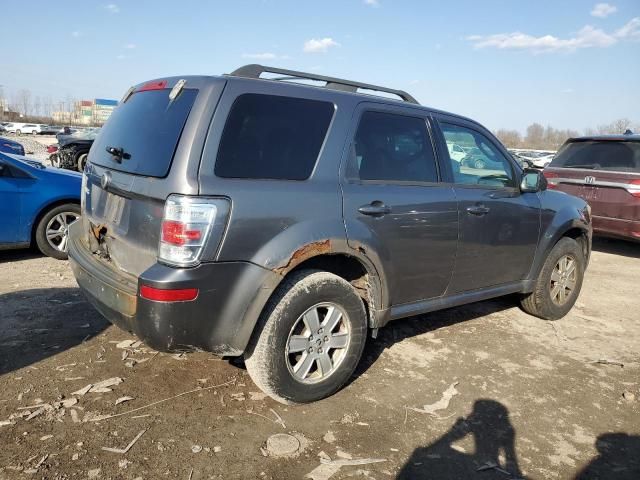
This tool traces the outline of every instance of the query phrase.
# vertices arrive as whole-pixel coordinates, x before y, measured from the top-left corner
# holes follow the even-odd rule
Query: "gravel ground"
[[[369,342],[359,369],[345,389],[327,400],[304,406],[284,406],[264,397],[250,380],[240,361],[222,360],[206,353],[175,355],[154,352],[106,322],[82,298],[67,264],[27,252],[0,252],[0,479],[198,479],[231,478],[338,480],[348,478],[375,479],[535,479],[640,478],[640,301],[637,290],[640,273],[640,245],[614,241],[597,241],[579,302],[568,316],[557,322],[544,322],[520,311],[511,297],[489,301],[395,322],[381,331],[378,340]]]
[[[23,145],[27,157],[33,158],[46,164],[49,165],[49,155],[46,151],[46,147],[49,145],[58,143],[56,137],[52,135],[32,136],[28,136],[24,135],[20,136],[12,135],[6,135],[4,136]]]

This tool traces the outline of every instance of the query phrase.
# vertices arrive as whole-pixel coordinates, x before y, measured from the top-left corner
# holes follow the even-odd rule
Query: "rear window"
[[[133,93],[126,102],[117,107],[101,131],[92,148],[91,155],[91,162],[112,169],[143,176],[162,177],[167,175],[181,134],[198,91],[194,89],[184,89],[174,101],[169,100],[169,89],[144,91]],[[114,156],[107,152],[108,148],[122,149],[124,157],[120,163]]]
[[[220,177],[227,178],[304,180],[311,175],[329,127],[335,107],[332,103],[305,99],[257,94],[244,94],[237,98],[228,117],[221,140],[215,167],[215,174]]]
[[[550,164],[551,167],[566,168],[580,168],[627,172],[640,172],[640,142],[624,141],[597,141],[581,141],[568,143],[563,146]]]

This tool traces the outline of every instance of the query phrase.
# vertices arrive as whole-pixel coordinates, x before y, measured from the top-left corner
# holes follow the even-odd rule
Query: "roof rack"
[[[407,103],[420,104],[415,98],[405,91],[392,89],[380,86],[326,76],[266,66],[255,64],[251,64],[240,67],[229,75],[242,77],[259,79],[263,73],[270,73],[283,75],[283,77],[269,79],[278,81],[287,80],[310,80],[326,82],[325,88],[356,93],[361,89],[388,93],[397,96]]]

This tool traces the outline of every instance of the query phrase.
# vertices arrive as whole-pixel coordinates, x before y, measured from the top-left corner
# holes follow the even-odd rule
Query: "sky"
[[[251,62],[352,79],[407,90],[423,104],[474,118],[492,130],[503,128],[522,130],[532,123],[582,130],[625,117],[640,125],[640,0],[613,0],[609,3],[577,0],[481,0],[432,1],[428,0],[292,0],[175,1],[121,0],[110,1],[68,0],[64,2],[0,0],[1,35],[4,47],[0,52],[0,82],[7,97],[26,87],[36,96],[64,99],[120,98],[131,85],[158,77],[194,74],[219,75]]]

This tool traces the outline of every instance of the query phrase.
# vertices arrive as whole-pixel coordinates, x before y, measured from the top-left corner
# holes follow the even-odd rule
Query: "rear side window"
[[[368,111],[363,113],[358,127],[352,152],[355,156],[354,165],[355,175],[349,172],[349,176],[362,180],[385,181],[427,182],[437,182],[437,173],[433,148],[427,132],[425,119],[395,114]]]
[[[198,92],[196,89],[184,89],[174,101],[169,100],[169,89],[144,91],[133,93],[127,101],[116,108],[96,139],[91,151],[91,162],[112,169],[143,176],[164,177],[168,172],[183,129]],[[122,152],[123,156],[121,160],[107,152],[107,148],[115,148]]]
[[[244,94],[237,98],[231,110],[225,126],[218,152],[215,168],[216,176],[227,178],[304,180],[310,176],[318,157],[334,112],[334,104],[327,102],[296,98],[256,94]]]
[[[628,172],[640,172],[640,142],[622,141],[579,141],[567,143],[563,146],[553,160],[549,166],[563,168],[580,168]]]

